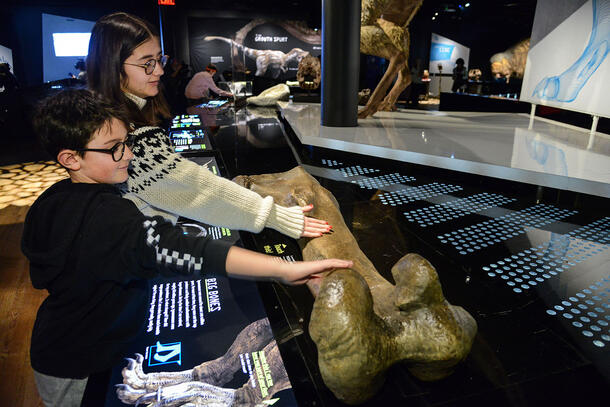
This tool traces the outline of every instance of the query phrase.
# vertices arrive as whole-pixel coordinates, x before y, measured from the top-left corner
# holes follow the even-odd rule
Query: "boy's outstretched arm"
[[[226,260],[226,271],[229,276],[236,278],[248,278],[260,280],[265,278],[276,279],[285,284],[301,284],[305,283],[312,278],[317,278],[316,274],[331,271],[335,269],[350,268],[353,266],[353,262],[344,260],[334,259],[328,259],[315,261],[297,262],[288,262],[276,257],[266,255],[241,248],[233,246],[229,250]]]

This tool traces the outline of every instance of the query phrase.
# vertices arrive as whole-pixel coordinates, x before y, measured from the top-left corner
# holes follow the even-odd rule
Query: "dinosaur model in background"
[[[509,82],[511,77],[522,79],[524,75],[527,57],[530,46],[530,39],[528,39],[521,41],[508,49],[506,51],[495,54],[490,58],[492,76],[499,78],[506,78],[507,83]]]
[[[408,61],[410,41],[408,26],[422,4],[424,0],[362,0],[360,47],[361,53],[385,58],[389,61],[389,65],[381,80],[375,89],[365,107],[359,111],[358,118],[365,118],[381,110],[387,111],[395,109],[395,103],[399,95],[411,82],[411,77],[408,67]],[[389,93],[385,94],[395,78],[396,80]]]
[[[255,76],[265,76],[268,72],[272,78],[277,79],[282,74],[287,72],[289,63],[295,60],[297,64],[306,56],[310,53],[299,48],[293,48],[287,53],[277,50],[263,50],[253,49],[236,42],[232,39],[218,36],[207,36],[203,39],[207,41],[220,40],[242,50],[246,56],[255,60],[257,69]]]

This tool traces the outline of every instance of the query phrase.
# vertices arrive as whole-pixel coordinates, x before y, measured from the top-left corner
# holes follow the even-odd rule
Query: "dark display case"
[[[428,259],[437,270],[446,300],[467,310],[477,322],[478,332],[469,355],[447,378],[434,382],[417,381],[401,363],[388,369],[384,386],[365,406],[466,406],[606,405],[610,372],[610,204],[606,198],[361,155],[300,144],[287,123],[251,108],[231,113],[232,123],[220,125],[208,133],[223,174],[231,179],[235,175],[281,172],[300,164],[337,198],[343,217],[359,245],[381,275],[394,284],[390,269],[406,253],[417,253]],[[264,305],[298,406],[344,406],[325,386],[318,369],[316,348],[307,330],[314,299],[305,286],[287,286],[271,283],[258,283],[255,291],[252,283],[230,282],[232,286],[248,285],[248,291]],[[302,259],[297,242],[267,228],[260,234],[240,233],[240,245],[290,261]],[[105,383],[104,394],[111,398],[121,365]],[[230,341],[235,332],[217,341]],[[89,396],[95,391],[92,383]]]

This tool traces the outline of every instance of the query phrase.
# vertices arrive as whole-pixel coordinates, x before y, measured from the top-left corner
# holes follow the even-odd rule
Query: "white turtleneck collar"
[[[129,99],[135,103],[137,107],[141,110],[143,109],[147,102],[147,99],[145,99],[135,95],[128,92],[124,92],[124,95]]]

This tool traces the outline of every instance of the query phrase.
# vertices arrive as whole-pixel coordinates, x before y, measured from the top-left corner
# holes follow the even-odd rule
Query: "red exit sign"
[[[175,0],[158,0],[158,5],[175,5]]]

